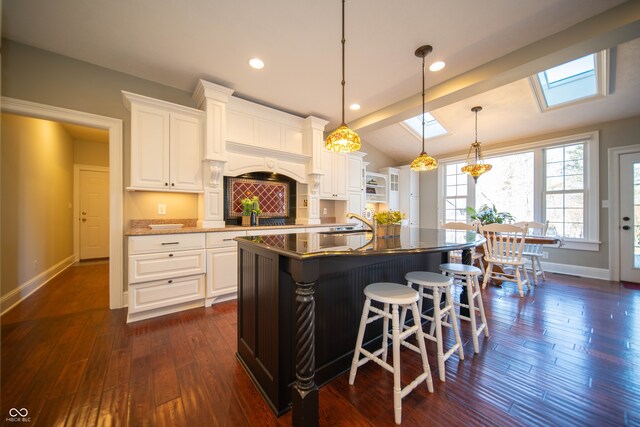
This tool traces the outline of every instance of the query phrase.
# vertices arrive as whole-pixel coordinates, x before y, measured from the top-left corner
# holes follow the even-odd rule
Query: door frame
[[[608,149],[608,162],[609,178],[608,183],[609,205],[609,262],[610,280],[615,281],[620,281],[621,272],[620,265],[620,240],[619,235],[620,225],[620,181],[619,177],[620,171],[620,157],[625,154],[640,152],[640,144],[611,148]]]
[[[48,120],[62,122],[108,130],[109,134],[109,217],[109,305],[111,309],[123,308],[124,304],[124,290],[123,286],[124,276],[123,264],[124,242],[123,189],[123,122],[119,119],[43,104],[6,97],[2,97],[0,105],[3,112],[38,118]]]
[[[75,262],[79,262],[80,258],[80,229],[79,225],[80,213],[80,172],[84,171],[105,172],[109,173],[109,167],[95,166],[90,165],[74,164],[74,187],[73,200],[74,210],[73,208],[74,216],[73,236],[74,242],[74,256]]]

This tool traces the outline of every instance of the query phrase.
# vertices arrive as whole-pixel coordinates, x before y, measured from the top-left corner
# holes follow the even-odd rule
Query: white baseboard
[[[29,296],[46,284],[55,277],[75,263],[75,255],[72,255],[39,274],[28,281],[20,285],[15,289],[0,298],[0,316],[3,315]]]
[[[542,266],[545,272],[549,272],[558,273],[604,280],[610,280],[610,270],[606,269],[572,265],[546,262],[542,261]]]

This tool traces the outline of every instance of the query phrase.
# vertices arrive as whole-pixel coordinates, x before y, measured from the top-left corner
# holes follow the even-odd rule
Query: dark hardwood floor
[[[49,426],[139,425],[158,426],[290,426],[291,412],[276,419],[236,359],[236,305],[234,301],[126,325],[126,310],[108,310],[107,282],[108,264],[72,267],[2,318],[1,362],[2,424],[17,425],[6,419],[11,408],[27,408],[32,425]],[[491,337],[481,341],[481,354],[474,355],[467,323],[461,326],[465,347],[465,360],[460,362],[455,355],[446,363],[447,383],[437,380],[434,343],[427,344],[435,388],[433,395],[422,385],[403,400],[403,426],[515,426],[640,425],[640,291],[627,289],[618,283],[549,274],[546,281],[520,299],[514,284],[485,289],[484,297]],[[347,373],[320,390],[321,426],[393,426],[392,375],[371,363],[360,368],[354,386],[349,386]],[[420,369],[418,355],[402,349],[403,380],[412,379]]]

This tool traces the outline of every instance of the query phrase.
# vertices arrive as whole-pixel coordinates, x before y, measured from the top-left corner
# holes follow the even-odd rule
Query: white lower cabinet
[[[201,301],[205,296],[205,274],[200,275],[161,280],[141,283],[130,286],[129,293],[129,313],[133,314],[150,310],[159,309],[165,309],[182,303],[194,301]],[[175,310],[167,310],[168,313]]]
[[[207,250],[207,267],[208,271],[207,278],[206,307],[216,302],[220,302],[236,298],[237,294],[237,245]]]
[[[236,298],[237,294],[237,244],[234,239],[237,237],[246,236],[247,231],[231,231],[229,232],[217,232],[207,233],[207,281],[205,306],[209,306],[215,303],[221,302]]]
[[[129,257],[129,283],[136,283],[167,278],[171,278],[188,275],[205,274],[205,250],[193,250],[191,251],[175,251],[164,253],[155,253],[139,255],[133,255]]]
[[[140,236],[130,236],[128,240],[128,322],[154,317],[196,307],[203,305],[206,291],[205,284],[206,263],[205,236],[199,232],[190,234],[175,234]]]
[[[236,237],[275,234],[284,234],[326,231],[333,227],[310,227],[304,228],[266,229],[254,228],[238,231],[132,236],[128,238],[128,322],[140,320],[198,307],[206,306],[237,298],[238,255]],[[305,235],[300,235],[300,244],[307,244]]]

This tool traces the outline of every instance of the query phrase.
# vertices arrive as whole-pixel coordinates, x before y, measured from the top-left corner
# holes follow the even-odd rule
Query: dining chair
[[[537,285],[537,276],[540,275],[543,281],[546,279],[540,259],[542,258],[542,244],[529,243],[525,243],[523,252],[523,256],[531,260],[531,269],[534,285]],[[543,223],[532,221],[522,221],[514,224],[514,225],[527,228],[526,234],[530,236],[546,236],[547,230],[549,226],[549,221]]]
[[[442,224],[441,222],[441,228],[447,230],[462,230],[473,231],[477,232],[479,224],[476,220],[470,224],[462,222],[449,222]],[[472,261],[471,265],[477,264],[484,275],[485,267],[483,260],[484,255],[474,249],[471,249]],[[450,263],[462,263],[462,251],[458,250],[456,251],[450,251],[449,253]]]
[[[485,288],[490,279],[495,279],[503,281],[516,281],[520,296],[524,297],[523,284],[526,284],[528,289],[530,289],[528,277],[525,267],[525,260],[522,259],[526,229],[525,227],[520,227],[510,224],[488,224],[480,226],[480,233],[484,236],[486,240],[483,246],[485,259],[487,266],[485,273],[482,287]],[[494,266],[500,266],[503,271],[495,271]]]

